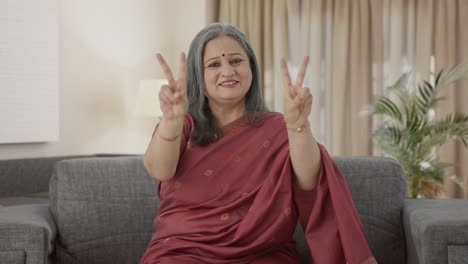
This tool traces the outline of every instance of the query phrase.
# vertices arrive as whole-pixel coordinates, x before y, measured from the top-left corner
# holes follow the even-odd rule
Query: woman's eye
[[[209,67],[219,67],[220,65],[220,63],[214,62],[216,63],[212,63],[207,66]]]
[[[243,61],[242,59],[237,58],[232,60],[231,59],[231,64],[237,64]]]

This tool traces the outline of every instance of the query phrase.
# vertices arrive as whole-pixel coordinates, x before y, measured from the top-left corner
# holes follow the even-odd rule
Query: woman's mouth
[[[228,81],[224,81],[219,84],[221,86],[225,88],[232,88],[236,87],[239,82],[240,81],[232,80],[226,80]]]

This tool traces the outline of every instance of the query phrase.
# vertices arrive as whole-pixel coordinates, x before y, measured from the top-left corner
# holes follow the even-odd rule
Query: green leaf
[[[377,114],[383,115],[389,117],[398,121],[401,121],[401,118],[402,114],[398,108],[398,106],[388,98],[386,97],[381,97],[377,102],[374,109],[374,113]]]

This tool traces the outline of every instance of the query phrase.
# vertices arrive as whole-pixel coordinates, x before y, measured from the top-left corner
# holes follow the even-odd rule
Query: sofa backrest
[[[59,156],[57,157],[25,158],[15,159],[0,160],[0,197],[17,196],[48,191],[49,180],[52,174],[54,166],[58,161],[80,157],[81,156]]]
[[[58,263],[87,263],[91,264],[120,263],[136,263],[142,255],[154,231],[152,222],[157,212],[158,204],[156,193],[156,183],[147,174],[141,157],[88,158],[63,161],[57,164],[51,179],[49,189],[50,208],[56,222],[58,232],[55,247],[55,257]]]
[[[336,157],[333,159],[342,172],[348,184],[354,202],[364,228],[365,235],[372,252],[379,264],[385,264],[406,263],[406,248],[404,238],[402,222],[402,213],[406,187],[406,183],[403,177],[403,172],[399,163],[393,159],[378,157]],[[295,236],[296,241],[301,241],[296,245],[300,254],[302,263],[308,263],[308,251],[301,228],[297,226]]]
[[[144,169],[142,157],[97,158],[69,160],[58,163],[50,182],[49,193],[51,210],[56,221],[58,233],[55,251],[57,263],[116,263],[138,263],[154,231],[153,220],[157,212],[159,204],[156,193],[157,183],[149,177]],[[405,190],[405,184],[399,164],[395,161],[387,158],[359,157],[334,159],[344,174],[349,186],[364,227],[365,234],[372,251],[380,263],[405,263],[405,246],[403,237],[401,215]],[[305,260],[307,252],[302,233],[297,233],[296,238],[299,250]]]
[[[399,163],[394,159],[379,157],[338,157],[334,159],[337,165],[343,173],[350,189],[356,207],[362,222],[367,240],[371,249],[379,264],[383,264],[406,263],[406,249],[403,230],[402,219],[402,214],[406,189],[406,183],[402,169]]]
[[[20,158],[0,160],[0,197],[12,197],[45,192],[48,192],[49,181],[55,166],[57,162],[64,160],[71,159],[95,157],[107,157],[122,156],[122,154],[98,154],[94,155],[78,155],[58,156],[48,157],[26,158]]]

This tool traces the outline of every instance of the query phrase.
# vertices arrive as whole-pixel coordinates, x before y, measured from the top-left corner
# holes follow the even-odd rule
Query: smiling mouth
[[[219,84],[221,86],[225,88],[232,88],[236,86],[239,82],[240,81],[233,80],[231,81],[226,81]]]

